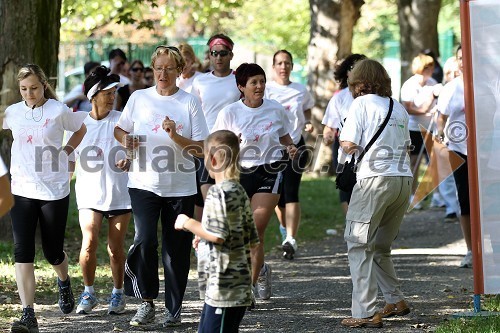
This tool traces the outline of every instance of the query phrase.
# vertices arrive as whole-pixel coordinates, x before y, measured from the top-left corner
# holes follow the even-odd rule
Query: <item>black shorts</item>
[[[224,333],[229,333],[238,332],[240,324],[244,316],[246,310],[246,306],[238,307],[233,307],[219,308],[213,307],[205,303],[202,312],[198,329],[198,333],[211,333],[215,332]]]
[[[250,199],[255,193],[265,193],[280,194],[281,188],[280,184],[282,180],[282,172],[286,166],[280,161],[274,163],[261,165],[250,168],[241,168],[240,182]]]
[[[352,195],[352,191],[347,192],[340,190],[339,191],[339,199],[340,203],[344,203],[345,201],[348,205],[350,203],[350,199]]]
[[[411,131],[410,129],[410,136],[411,144],[414,148],[410,151],[410,155],[418,155],[423,147],[426,158],[427,158],[427,151],[426,151],[422,135],[422,132],[418,131]]]
[[[464,163],[458,168],[453,173],[457,189],[458,198],[462,216],[463,215],[470,215],[470,207],[469,190],[468,175],[468,171],[467,156],[455,151],[449,153],[457,153],[460,157],[464,159]]]
[[[289,159],[284,162],[286,166],[283,172],[283,179],[281,185],[281,195],[278,204],[279,207],[284,207],[288,203],[294,203],[299,202],[299,189],[302,175],[306,168],[309,161],[310,151],[305,146],[304,140],[302,137],[296,147],[298,149],[294,159]]]
[[[108,220],[113,217],[130,213],[133,211],[130,209],[121,209],[115,210],[103,211],[91,208],[89,209],[91,210],[102,215]]]

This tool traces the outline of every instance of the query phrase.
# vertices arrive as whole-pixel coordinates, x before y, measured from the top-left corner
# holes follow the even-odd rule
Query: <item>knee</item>
[[[107,247],[109,257],[111,261],[119,261],[117,262],[124,260],[125,256],[124,247],[123,249],[123,244],[108,244],[108,249]]]
[[[65,254],[64,251],[57,252],[57,253],[53,251],[45,251],[44,249],[44,255],[46,259],[52,266],[56,266],[62,264],[65,258]]]

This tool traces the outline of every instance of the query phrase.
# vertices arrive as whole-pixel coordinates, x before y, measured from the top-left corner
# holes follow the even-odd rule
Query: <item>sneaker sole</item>
[[[283,252],[284,250],[283,257],[286,259],[290,260],[294,259],[295,250],[291,244],[287,242],[288,243],[283,244],[282,247]]]
[[[114,310],[109,311],[108,309],[108,315],[120,315],[125,313],[127,311],[124,309],[122,310],[117,311],[115,310]]]
[[[182,323],[180,322],[176,322],[174,323],[170,322],[168,323],[163,323],[163,327],[165,328],[170,327],[176,327],[181,326]]]
[[[138,327],[143,326],[145,326],[153,323],[154,321],[155,320],[150,320],[152,321],[149,321],[145,323],[141,323],[133,321],[131,321],[129,322],[130,326]]]
[[[26,333],[26,330],[24,328],[18,327],[12,327],[10,331],[12,333]],[[27,331],[29,331],[29,333],[39,333],[39,329],[37,328],[31,328]]]

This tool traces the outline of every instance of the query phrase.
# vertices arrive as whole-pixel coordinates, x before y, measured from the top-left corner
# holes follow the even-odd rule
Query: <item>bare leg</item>
[[[16,281],[19,295],[23,308],[29,306],[33,309],[35,291],[36,285],[35,286],[34,263],[15,263]]]
[[[121,215],[115,216],[109,219],[108,242],[108,252],[110,259],[110,264],[113,278],[114,286],[117,290],[123,288],[125,260],[126,258],[124,248],[124,241],[129,221],[131,217],[131,213]]]
[[[58,276],[59,280],[64,281],[66,281],[68,278],[69,277],[68,272],[68,257],[66,253],[65,252],[65,257],[62,263],[58,265],[54,265],[52,266],[54,270]]]
[[[82,232],[82,245],[79,258],[79,263],[82,270],[83,280],[85,286],[93,286],[95,279],[95,272],[97,263],[96,252],[97,250],[99,233],[101,228],[103,218],[102,214],[93,211],[89,209],[80,209],[79,214],[80,225]]]
[[[299,226],[301,214],[301,208],[299,202],[295,202],[291,203],[287,203],[285,209],[286,222],[287,236],[290,236],[294,238],[296,237]]]

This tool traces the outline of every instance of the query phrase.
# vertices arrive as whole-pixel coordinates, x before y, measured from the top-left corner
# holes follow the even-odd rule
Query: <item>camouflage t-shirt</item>
[[[226,180],[209,188],[204,206],[202,226],[206,231],[225,241],[221,244],[216,244],[209,242],[199,242],[198,261],[200,296],[205,290],[205,302],[209,305],[215,307],[230,307],[247,306],[251,304],[251,269],[250,246],[259,242],[259,241],[250,206],[249,200],[244,189],[237,181]]]

